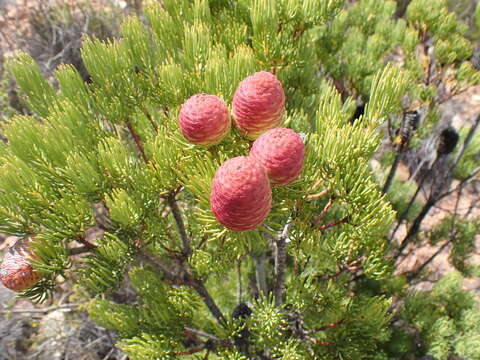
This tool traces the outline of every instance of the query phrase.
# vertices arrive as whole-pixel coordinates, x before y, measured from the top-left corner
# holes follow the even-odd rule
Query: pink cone
[[[262,71],[253,74],[244,79],[238,86],[233,98],[233,114],[236,125],[244,135],[251,139],[255,139],[267,130],[277,127],[281,124],[283,115],[285,111],[285,96],[283,88],[276,76],[268,72]]]
[[[297,179],[301,172],[304,164],[305,151],[303,141],[299,134],[290,129],[284,128],[276,128],[268,131],[262,135],[254,142],[250,151],[250,156],[256,159],[265,169],[272,185],[287,185]]]
[[[189,98],[182,106],[179,115],[179,125],[182,133],[189,142],[199,145],[208,146],[218,143],[226,136],[230,129],[231,123],[229,112],[227,106],[221,99],[214,95],[204,94],[198,94]]]
[[[213,180],[210,198],[212,212],[220,223],[232,231],[244,231],[254,229],[262,223],[270,212],[272,199],[271,190],[268,178],[262,166],[252,158],[244,156],[240,156],[228,160],[220,166],[215,175]]]

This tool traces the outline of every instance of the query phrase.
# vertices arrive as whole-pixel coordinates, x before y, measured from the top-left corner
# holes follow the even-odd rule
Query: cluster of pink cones
[[[250,75],[239,84],[233,98],[232,105],[233,120],[240,133],[250,139],[255,140],[248,156],[241,156],[230,159],[221,165],[213,179],[210,198],[212,212],[220,223],[232,231],[245,231],[254,229],[262,223],[270,212],[272,200],[271,185],[287,185],[294,181],[300,174],[303,167],[305,151],[302,138],[290,129],[280,127],[285,110],[285,94],[280,81],[271,73],[263,71]],[[187,140],[194,144],[209,146],[216,144],[223,140],[230,131],[231,118],[226,104],[215,95],[199,94],[191,97],[183,104],[179,116],[180,129]]]

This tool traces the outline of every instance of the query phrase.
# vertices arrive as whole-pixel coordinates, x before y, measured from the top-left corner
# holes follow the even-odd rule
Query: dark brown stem
[[[436,252],[419,267],[412,273],[407,276],[407,279],[410,281],[416,277],[420,273],[451,243],[455,240],[455,222],[458,215],[458,209],[462,191],[463,189],[461,186],[458,191],[458,195],[456,200],[454,213],[452,217],[452,222],[450,232],[450,239],[443,244]]]
[[[238,284],[238,301],[240,304],[243,300],[243,288],[242,283],[241,264],[241,260],[238,260],[237,262],[237,266]]]
[[[333,346],[333,344],[328,342],[321,341],[309,336],[307,336],[304,338],[311,342],[317,345],[328,346]]]
[[[474,123],[470,128],[468,133],[462,145],[462,147],[455,158],[451,167],[451,172],[453,173],[457,165],[461,159],[472,140],[474,135],[478,128],[480,124],[480,115],[478,115]]]
[[[183,248],[183,254],[188,257],[192,251],[190,246],[190,242],[187,236],[185,226],[181,214],[181,212],[176,201],[174,194],[170,194],[167,199],[167,201],[174,217],[182,242]]]
[[[92,251],[93,248],[89,246],[82,246],[80,247],[69,249],[69,254],[70,256],[77,255],[85,253]]]
[[[225,318],[206,288],[202,280],[193,278],[192,276],[188,274],[187,270],[183,264],[182,266],[182,274],[176,274],[172,272],[171,267],[158,260],[154,260],[142,252],[141,252],[136,256],[144,262],[149,264],[158,272],[164,275],[166,279],[175,284],[181,284],[191,286],[201,297],[203,301],[215,318],[216,318],[220,325],[224,326],[226,322]]]
[[[415,201],[423,186],[423,185],[427,178],[427,173],[429,173],[431,169],[434,169],[437,163],[441,157],[437,156],[434,161],[432,165],[427,172],[425,172],[418,182],[418,186],[415,193],[414,194],[411,198],[406,208],[400,215],[397,221],[397,224],[392,233],[390,237],[390,242],[393,241],[395,235],[398,230],[403,222],[407,217]]]
[[[318,328],[308,331],[308,333],[314,333],[336,327],[340,325],[344,322],[344,319],[343,319],[339,321],[334,323],[328,324]]]
[[[346,217],[344,218],[329,224],[322,225],[317,227],[317,229],[323,231],[341,224],[348,222],[348,217]]]
[[[314,194],[312,194],[307,196],[307,199],[315,199],[320,198],[328,194],[329,192],[329,190],[324,190],[318,193]]]
[[[202,280],[196,279],[192,279],[191,285],[201,297],[203,301],[217,321],[220,325],[225,326],[226,324],[226,320],[220,309],[218,307],[213,299],[210,295],[204,284]]]
[[[313,222],[314,225],[318,224],[323,217],[328,212],[332,205],[333,205],[334,201],[333,196],[328,202],[320,213],[321,214],[317,215]]]
[[[151,115],[148,111],[144,106],[141,106],[141,108],[142,112],[143,112],[150,123],[155,131],[156,132],[158,132],[158,127],[155,123]]]
[[[459,190],[460,187],[463,187],[475,179],[476,175],[478,175],[479,172],[480,174],[480,167],[477,167],[477,168],[473,170],[471,174],[466,178],[461,181],[455,188],[451,190],[446,192],[441,195],[440,196],[438,200],[440,200],[447,196],[448,196],[455,192]]]
[[[133,138],[137,149],[145,163],[148,163],[148,159],[145,153],[140,136],[137,134],[130,121],[128,119],[126,122],[127,127]]]
[[[275,281],[274,288],[275,302],[276,306],[280,306],[283,304],[284,282],[285,273],[286,253],[286,245],[284,239],[276,242],[277,253],[275,260]]]
[[[159,273],[163,274],[164,275],[166,279],[175,283],[178,283],[179,280],[177,276],[171,271],[171,267],[169,265],[165,264],[159,260],[154,260],[144,253],[140,251],[137,255],[137,256],[141,261],[150,265]]]
[[[339,265],[339,270],[330,278],[335,278],[341,275],[343,272],[348,271],[359,271],[357,270],[361,269],[361,264],[360,266],[356,266],[359,265],[361,263],[362,259],[363,258],[360,258],[356,260],[351,262],[351,263],[340,266]]]
[[[394,161],[391,167],[388,175],[384,185],[382,189],[382,193],[385,194],[387,193],[393,181],[393,179],[395,175],[403,156],[403,146],[401,146],[398,150],[395,157]]]
[[[428,213],[435,203],[436,203],[437,199],[431,196],[424,206],[419,214],[415,219],[412,225],[408,231],[407,234],[401,243],[401,245],[398,250],[395,258],[398,258],[406,247],[408,245],[418,232],[421,224]]]
[[[205,338],[209,340],[218,345],[228,346],[232,345],[232,341],[228,339],[222,339],[210,334],[203,331],[187,327],[184,328],[184,333],[187,333],[196,336]]]
[[[177,356],[182,356],[191,355],[196,353],[201,352],[205,350],[205,348],[204,346],[200,346],[192,349],[181,352],[178,352],[174,354]]]
[[[409,281],[413,280],[416,276],[424,270],[426,266],[427,266],[450,244],[453,240],[454,239],[449,239],[451,240],[446,241],[436,252],[411,274],[407,275],[407,280]]]

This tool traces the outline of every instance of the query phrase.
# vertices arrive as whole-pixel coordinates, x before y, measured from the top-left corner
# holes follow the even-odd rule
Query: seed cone
[[[25,238],[17,241],[7,252],[0,267],[0,279],[6,288],[16,291],[20,291],[30,287],[38,282],[41,278],[39,274],[34,271],[31,262],[30,240]]]
[[[276,128],[268,131],[262,135],[254,142],[250,151],[250,156],[256,159],[265,169],[272,185],[287,185],[294,181],[301,173],[304,164],[305,150],[301,136],[290,129],[284,128]]]
[[[214,95],[204,94],[198,94],[189,98],[182,106],[179,115],[179,125],[182,133],[187,140],[194,144],[205,146],[213,145],[219,142],[226,136],[230,129],[231,123],[229,112],[227,106],[221,99]]]
[[[267,130],[277,127],[281,124],[283,115],[285,110],[285,96],[283,88],[279,80],[272,74],[268,72],[262,71],[253,74],[244,79],[238,86],[233,98],[233,114],[236,125],[244,135],[251,139],[255,139]]]
[[[254,229],[264,221],[270,211],[272,199],[269,181],[264,169],[259,163],[250,157],[240,156],[228,160],[220,166],[215,175],[213,180],[210,198],[212,212],[220,223],[232,231],[244,231]]]

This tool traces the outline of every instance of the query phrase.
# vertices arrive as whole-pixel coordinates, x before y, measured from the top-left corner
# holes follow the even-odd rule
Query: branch
[[[188,257],[192,252],[190,245],[190,242],[187,236],[185,226],[182,218],[181,213],[175,198],[175,194],[171,194],[167,197],[167,201],[170,207],[179,231],[180,237],[182,241],[183,247],[183,251],[184,255]]]
[[[397,151],[397,152],[393,163],[390,169],[389,173],[382,189],[382,194],[386,194],[391,186],[392,183],[395,175],[397,171],[399,165],[402,159],[404,151],[403,146]]]
[[[212,314],[217,320],[218,323],[224,327],[226,324],[226,320],[224,316],[208,292],[202,280],[198,279],[191,279],[191,285],[202,298],[202,299]]]
[[[151,115],[145,107],[144,105],[141,105],[140,108],[145,115],[148,120],[152,126],[156,133],[157,131],[158,133],[158,127],[155,123]]]
[[[341,219],[332,223],[323,225],[317,227],[317,229],[323,231],[341,224],[348,222],[348,217],[345,217]]]
[[[206,338],[207,339],[218,345],[222,345],[227,346],[233,345],[231,340],[218,338],[218,337],[205,332],[201,330],[193,329],[194,328],[185,327],[183,332],[193,335]]]
[[[268,288],[266,279],[265,264],[265,254],[263,254],[259,256],[252,255],[253,260],[254,258],[255,266],[255,276],[259,290],[265,295],[269,294],[268,293]]]
[[[137,134],[130,121],[128,119],[126,122],[127,127],[133,138],[137,149],[145,163],[148,163],[148,159],[145,153],[141,140],[140,136]]]
[[[427,173],[429,173],[437,164],[437,163],[441,157],[437,156],[434,161],[432,165],[423,175],[418,182],[418,185],[416,191],[410,200],[405,210],[401,213],[399,217],[398,216],[397,224],[392,233],[389,240],[392,242],[396,233],[405,219],[407,218],[408,214],[411,209],[427,178]]]
[[[176,275],[172,272],[171,267],[158,260],[154,260],[144,253],[140,251],[137,255],[137,258],[141,259],[143,262],[148,264],[152,266],[157,272],[161,273],[169,280],[175,283],[177,283],[179,279]]]
[[[69,256],[77,255],[85,253],[92,251],[93,248],[90,246],[85,245],[85,246],[78,247],[70,249],[69,250]]]
[[[474,123],[470,128],[470,129],[464,141],[461,149],[455,158],[452,165],[450,169],[450,170],[452,174],[457,165],[460,161],[466,150],[470,144],[477,129],[480,124],[480,115],[478,115]]]
[[[444,193],[445,194],[440,195],[438,200],[440,200],[447,196],[448,196],[457,191],[462,187],[463,187],[472,181],[475,180],[476,175],[480,172],[480,167],[478,167],[472,171],[471,175],[464,179],[453,189],[449,191]]]
[[[305,340],[306,339],[311,342],[317,345],[328,346],[333,346],[333,344],[328,342],[321,341],[309,336],[305,336]]]
[[[330,209],[334,202],[334,198],[332,196],[328,202],[320,213],[313,221],[314,226],[315,224],[316,226],[329,210]]]
[[[458,191],[458,195],[456,200],[454,213],[452,217],[452,222],[450,232],[450,239],[443,244],[436,252],[411,274],[406,277],[410,281],[415,278],[418,274],[422,272],[424,268],[430,264],[446,247],[456,239],[454,232],[455,230],[455,221],[458,215],[458,209],[462,191],[464,187],[460,187]]]
[[[421,224],[424,219],[430,210],[437,201],[437,199],[431,196],[424,206],[419,214],[415,219],[407,234],[401,243],[401,244],[394,257],[397,259],[402,253],[403,251],[415,236],[418,232]]]
[[[344,322],[344,319],[341,320],[337,322],[325,325],[318,328],[307,331],[306,333],[313,333],[326,330],[332,328],[336,327],[340,325]]]
[[[242,283],[241,264],[241,260],[238,260],[237,265],[238,284],[238,301],[239,303],[243,301],[243,290]]]
[[[188,272],[188,269],[180,262],[181,270],[178,274],[172,271],[172,267],[158,260],[154,260],[142,252],[138,252],[137,257],[146,263],[150,264],[158,272],[164,275],[169,280],[176,284],[181,284],[191,286],[201,297],[203,301],[220,325],[225,326],[226,322],[225,318],[206,288],[202,280],[193,278]]]
[[[320,198],[326,195],[330,192],[327,188],[326,190],[324,190],[320,192],[315,194],[311,194],[306,197],[308,199],[315,199]]]
[[[275,273],[274,290],[275,302],[276,306],[280,306],[283,304],[284,282],[286,262],[286,242],[292,222],[289,220],[285,226],[279,238],[275,240],[276,249],[275,256]]]

